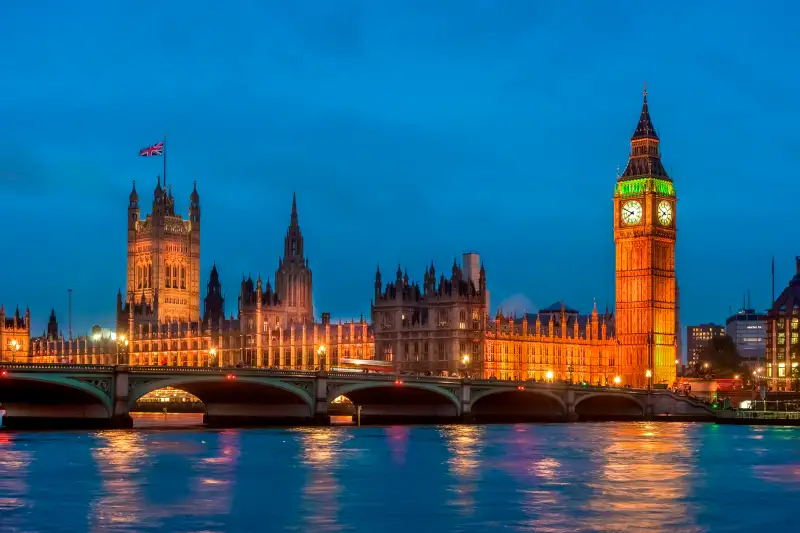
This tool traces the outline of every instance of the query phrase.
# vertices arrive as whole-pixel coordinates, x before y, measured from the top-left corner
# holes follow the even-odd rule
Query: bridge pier
[[[313,409],[312,425],[323,426],[330,425],[330,416],[327,410],[329,406],[327,396],[328,375],[326,371],[321,371],[316,374],[313,387],[314,411]]]
[[[112,392],[113,396],[113,410],[109,422],[109,427],[116,429],[124,429],[133,428],[133,420],[129,412],[129,374],[126,366],[116,366],[114,369]]]
[[[566,411],[564,416],[564,420],[568,422],[575,422],[579,420],[579,417],[575,409],[576,400],[575,395],[575,391],[571,389],[567,389],[565,397],[566,395],[565,401]]]

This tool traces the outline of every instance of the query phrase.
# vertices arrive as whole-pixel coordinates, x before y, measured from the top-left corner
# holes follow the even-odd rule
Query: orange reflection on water
[[[317,428],[301,428],[296,430],[301,448],[301,462],[308,469],[307,480],[303,490],[301,507],[306,523],[304,530],[317,532],[340,531],[343,527],[338,521],[338,514],[340,510],[340,488],[335,475],[343,454],[343,444],[352,436],[340,428],[321,427]]]
[[[140,462],[147,454],[142,435],[134,432],[115,432],[109,431],[96,434],[102,445],[92,449],[92,455],[98,466],[103,479],[103,497],[91,503],[89,518],[92,531],[99,531],[126,523],[136,523],[142,512],[138,482],[133,475],[140,472]]]
[[[205,441],[180,445],[147,440],[147,434],[133,431],[105,431],[95,434],[100,444],[91,451],[102,479],[104,497],[92,501],[88,518],[92,531],[102,532],[126,524],[154,526],[175,515],[192,516],[208,516],[227,513],[231,509],[232,492],[227,479],[234,479],[235,460],[238,454],[238,435],[235,431],[219,433],[220,455],[196,462],[196,475],[182,499],[175,503],[152,502],[146,500],[140,489],[147,482],[155,455],[153,452],[172,454],[179,458],[189,457],[204,452]]]
[[[447,447],[449,456],[447,462],[449,470],[455,481],[448,489],[452,496],[448,504],[456,508],[462,514],[469,515],[474,512],[474,496],[479,478],[480,454],[483,446],[485,429],[479,426],[458,425],[460,426],[444,426],[440,428],[439,432]]]
[[[631,523],[638,529],[652,531],[698,531],[699,527],[689,523],[689,518],[694,515],[688,500],[689,478],[693,472],[693,459],[687,435],[687,425],[678,423],[672,424],[641,423],[613,425],[610,431],[600,433],[598,437],[604,444],[592,459],[599,469],[594,482],[588,483],[597,497],[589,500],[586,506],[592,517],[587,525],[592,531],[625,532],[631,530]]]

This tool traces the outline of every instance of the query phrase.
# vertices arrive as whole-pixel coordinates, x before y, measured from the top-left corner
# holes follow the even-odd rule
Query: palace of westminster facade
[[[221,366],[241,365],[284,369],[323,370],[347,365],[348,360],[378,360],[400,371],[506,379],[566,380],[640,387],[650,383],[672,385],[676,377],[675,189],[661,162],[658,137],[651,121],[645,92],[640,119],[632,137],[630,158],[614,189],[614,238],[616,250],[616,313],[592,311],[583,315],[559,302],[535,315],[490,317],[486,273],[477,254],[464,254],[461,266],[455,260],[448,277],[426,266],[422,283],[411,281],[399,266],[394,279],[384,284],[379,269],[375,278],[371,325],[364,320],[333,324],[326,312],[317,323],[312,309],[312,276],[293,198],[290,220],[274,281],[243,279],[239,291],[237,316],[225,316],[225,305],[216,265],[209,273],[201,315],[200,229],[201,221],[200,201],[196,186],[190,195],[188,220],[176,213],[172,191],[159,181],[154,191],[151,213],[142,218],[136,185],[130,193],[127,218],[127,291],[117,297],[117,324],[114,332],[65,340],[52,313],[44,336],[30,338],[30,311],[8,317],[0,306],[0,361],[68,362],[90,364]]]

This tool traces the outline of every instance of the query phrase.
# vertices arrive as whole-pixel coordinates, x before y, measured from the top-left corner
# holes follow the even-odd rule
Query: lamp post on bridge
[[[652,373],[650,369],[647,369],[645,375],[647,379],[647,390],[650,391],[651,387],[652,377]]]

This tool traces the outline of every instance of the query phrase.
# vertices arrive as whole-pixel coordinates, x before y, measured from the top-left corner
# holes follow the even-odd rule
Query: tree
[[[700,358],[695,370],[698,376],[715,377],[733,377],[736,375],[743,376],[747,374],[749,370],[744,362],[745,360],[739,354],[733,339],[727,335],[713,338],[703,349],[700,354]],[[704,366],[707,362],[708,367]]]

